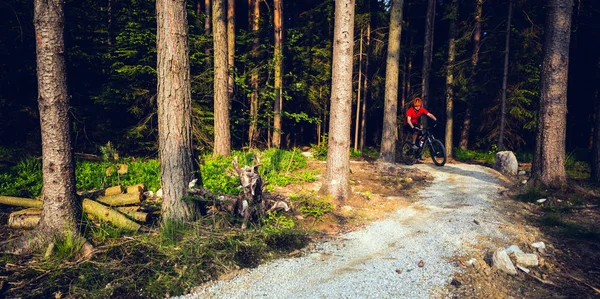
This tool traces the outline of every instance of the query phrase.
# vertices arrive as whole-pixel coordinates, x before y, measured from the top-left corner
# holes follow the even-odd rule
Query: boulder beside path
[[[500,172],[505,175],[516,176],[518,173],[518,163],[516,157],[512,151],[501,151],[496,154],[495,161],[493,167],[496,170]]]

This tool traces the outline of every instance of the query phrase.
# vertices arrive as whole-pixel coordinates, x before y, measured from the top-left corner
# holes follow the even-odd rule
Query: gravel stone
[[[501,183],[490,169],[481,166],[462,164],[447,164],[443,167],[437,167],[430,164],[420,164],[405,167],[409,170],[415,168],[430,172],[434,177],[433,183],[418,193],[421,201],[390,214],[383,220],[370,223],[364,228],[315,245],[312,251],[301,257],[276,260],[240,274],[229,280],[211,282],[198,287],[196,292],[181,298],[429,298],[450,284],[454,273],[462,270],[448,258],[467,254],[474,250],[470,245],[485,240],[480,236],[506,238],[494,223],[485,222],[474,226],[472,222],[475,217],[506,223],[493,208],[493,201],[499,198],[498,193]],[[422,259],[427,266],[420,269],[416,263]]]

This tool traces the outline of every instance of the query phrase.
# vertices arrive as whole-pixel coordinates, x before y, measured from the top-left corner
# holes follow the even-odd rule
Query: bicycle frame
[[[429,130],[424,128],[422,132],[417,136],[417,140],[421,141],[423,139],[423,143],[416,152],[418,157],[422,155],[425,148],[427,146],[431,145],[434,139],[435,139],[433,135],[429,132]]]

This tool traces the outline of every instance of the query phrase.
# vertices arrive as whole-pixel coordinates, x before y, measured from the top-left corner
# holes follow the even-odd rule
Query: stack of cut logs
[[[88,192],[80,194],[83,199],[82,204],[83,210],[89,217],[108,222],[119,228],[130,231],[135,231],[139,230],[141,226],[138,222],[145,223],[150,220],[152,213],[152,207],[147,205],[143,206],[143,203],[146,199],[146,187],[142,184],[130,186],[117,186],[111,187],[99,192]],[[0,196],[0,204],[23,207],[28,208],[26,209],[14,212],[9,215],[8,226],[12,228],[33,229],[38,223],[41,217],[43,201],[34,199],[4,196]]]

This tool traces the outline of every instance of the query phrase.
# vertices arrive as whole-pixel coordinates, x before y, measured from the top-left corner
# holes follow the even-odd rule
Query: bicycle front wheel
[[[439,166],[443,166],[446,162],[447,158],[447,155],[444,146],[441,141],[440,141],[436,139],[430,144],[430,154],[433,161],[435,165]]]
[[[415,150],[412,149],[412,143],[408,142],[404,142],[401,148],[400,155],[401,153],[401,158],[404,163],[408,165],[413,165],[416,161]]]

